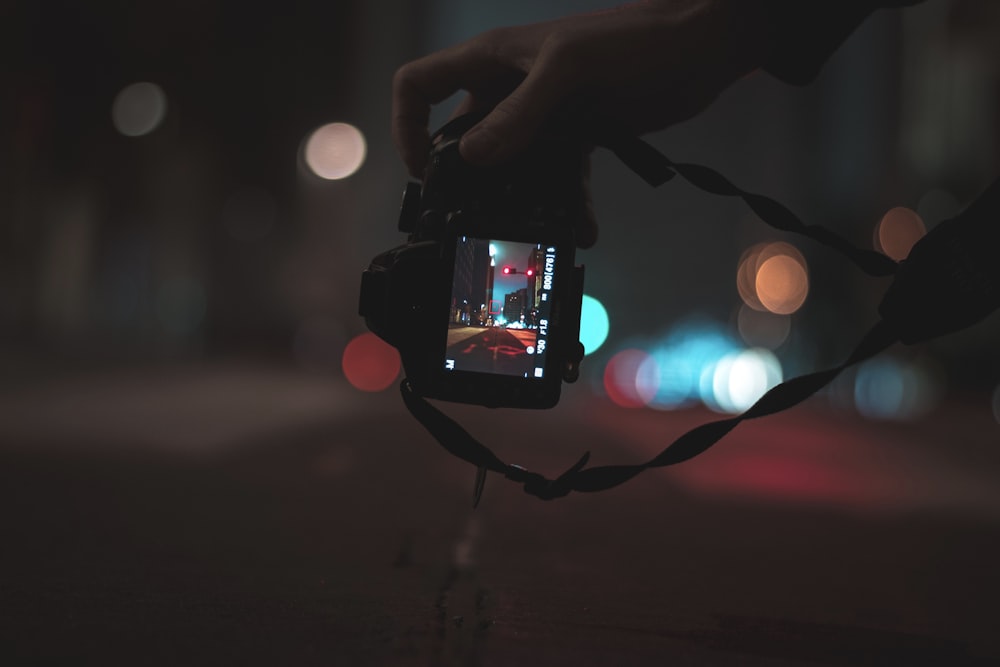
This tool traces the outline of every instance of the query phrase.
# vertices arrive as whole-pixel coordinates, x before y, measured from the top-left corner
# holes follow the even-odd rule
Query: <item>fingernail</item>
[[[494,133],[486,129],[475,129],[463,137],[460,143],[460,152],[465,159],[472,163],[480,164],[487,163],[496,151],[499,145],[498,139]]]

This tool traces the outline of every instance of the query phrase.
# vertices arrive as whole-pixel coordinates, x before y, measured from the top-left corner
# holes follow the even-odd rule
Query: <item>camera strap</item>
[[[679,175],[697,188],[716,195],[740,197],[764,222],[779,230],[801,234],[840,252],[871,276],[895,276],[879,307],[880,319],[841,365],[794,378],[773,387],[742,414],[702,424],[678,437],[659,454],[645,463],[586,468],[589,451],[557,478],[551,479],[517,465],[507,464],[454,421],[413,390],[411,383],[404,379],[399,387],[407,409],[448,452],[478,467],[474,493],[474,507],[480,499],[487,471],[494,471],[523,486],[525,492],[548,501],[573,492],[597,492],[622,484],[648,469],[678,464],[704,452],[744,421],[771,415],[799,404],[830,383],[846,368],[875,356],[896,342],[914,344],[972,326],[1000,307],[1000,179],[956,217],[940,223],[915,244],[906,260],[898,264],[880,253],[859,248],[826,228],[804,224],[794,213],[773,199],[740,189],[716,171],[696,164],[674,163],[642,139],[624,134],[605,133],[596,143],[610,149],[629,167],[655,188]]]

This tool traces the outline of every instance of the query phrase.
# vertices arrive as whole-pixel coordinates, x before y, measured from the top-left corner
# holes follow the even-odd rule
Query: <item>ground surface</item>
[[[331,380],[281,371],[231,367],[116,373],[45,382],[0,395],[0,526],[0,664],[521,665],[918,665],[992,664],[1000,658],[1000,430],[985,396],[956,400],[919,424],[874,424],[812,403],[780,416],[740,426],[709,453],[677,468],[648,472],[616,490],[542,503],[508,481],[490,476],[479,510],[471,510],[473,471],[441,450],[404,412],[395,393],[363,396]],[[547,413],[447,408],[504,459],[555,476],[589,449],[594,464],[642,461],[686,429],[712,416],[704,412],[660,413],[619,409],[573,388],[559,408]]]
[[[535,365],[534,351],[537,332],[530,330],[505,329],[497,327],[482,328],[478,327],[461,327],[449,329],[446,358],[452,361],[455,369],[480,372],[497,373],[522,377],[531,375]]]

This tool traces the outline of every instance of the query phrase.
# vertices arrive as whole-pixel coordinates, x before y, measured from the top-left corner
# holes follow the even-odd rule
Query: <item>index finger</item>
[[[424,168],[429,147],[428,124],[431,106],[444,100],[457,91],[474,87],[475,83],[493,76],[500,65],[490,53],[488,49],[480,48],[483,38],[478,38],[429,55],[408,63],[398,69],[393,79],[391,128],[393,141],[404,162],[413,176],[419,178]]]

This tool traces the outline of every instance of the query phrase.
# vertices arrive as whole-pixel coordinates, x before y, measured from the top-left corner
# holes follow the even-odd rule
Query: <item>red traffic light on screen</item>
[[[509,275],[517,272],[513,267],[508,266],[504,266],[502,270],[502,274]]]
[[[525,275],[528,277],[532,277],[535,273],[534,269],[530,268],[529,268],[525,271]]]

